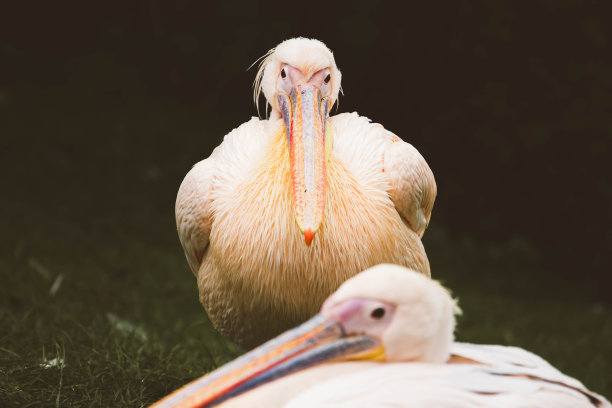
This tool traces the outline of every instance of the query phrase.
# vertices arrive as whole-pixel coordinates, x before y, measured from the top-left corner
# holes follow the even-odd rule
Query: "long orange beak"
[[[384,349],[378,339],[364,335],[348,336],[342,325],[337,319],[319,314],[300,326],[286,332],[209,374],[188,384],[154,404],[149,408],[195,408],[210,407],[275,379],[324,362],[352,359],[381,359],[384,354]]]
[[[294,87],[289,95],[283,94],[277,94],[277,102],[283,118],[289,144],[291,167],[293,198],[296,221],[304,236],[306,244],[310,245],[323,219],[325,208],[326,180],[326,161],[331,145],[331,134],[327,131],[327,121],[329,110],[329,98],[321,98],[319,90],[316,86],[308,84],[299,84]]]

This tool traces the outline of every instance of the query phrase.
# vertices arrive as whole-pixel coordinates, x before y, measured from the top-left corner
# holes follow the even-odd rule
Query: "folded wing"
[[[180,186],[176,201],[175,210],[176,221],[179,238],[192,272],[197,276],[204,254],[208,246],[212,222],[212,200],[215,157],[214,153],[210,157],[196,164],[188,173]]]
[[[435,180],[432,172],[424,159],[414,147],[393,135],[392,141],[386,147],[384,153],[384,170],[390,181],[390,196],[403,220],[421,237],[428,225],[437,191]]]

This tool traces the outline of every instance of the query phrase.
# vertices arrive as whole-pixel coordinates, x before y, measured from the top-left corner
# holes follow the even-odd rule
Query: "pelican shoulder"
[[[434,175],[423,157],[416,148],[379,124],[373,123],[366,117],[353,113],[344,113],[332,117],[331,122],[334,135],[334,152],[355,175],[360,180],[369,181],[368,188],[377,188],[387,191],[397,211],[407,225],[421,237],[429,223],[437,191]]]

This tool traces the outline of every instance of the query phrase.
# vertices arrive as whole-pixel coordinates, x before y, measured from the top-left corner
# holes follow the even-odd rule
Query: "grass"
[[[53,257],[42,254],[36,257],[25,251],[16,253],[12,259],[2,259],[1,269],[10,272],[2,287],[1,295],[3,302],[0,323],[0,399],[8,406],[144,406],[188,380],[229,360],[239,353],[239,349],[223,340],[212,328],[198,304],[193,277],[185,270],[179,253],[171,253],[150,246],[114,241],[128,250],[119,253],[115,248],[98,246],[79,259],[75,259],[76,241],[62,251],[63,242],[59,244]],[[185,272],[182,278],[174,279],[175,271]],[[64,276],[58,288],[59,276]]]
[[[0,293],[3,300],[0,324],[0,398],[6,406],[88,407],[93,406],[146,406],[177,387],[237,356],[241,351],[214,331],[198,303],[194,281],[178,248],[166,249],[128,239],[112,242],[126,250],[98,245],[85,255],[72,252],[76,242],[61,249],[67,242],[58,243],[53,257],[42,254],[36,258],[19,246],[11,258],[2,258],[2,270],[11,271]],[[433,264],[436,269],[442,269],[438,277],[453,289],[463,309],[458,336],[461,341],[518,345],[538,353],[565,372],[580,379],[592,389],[610,396],[612,383],[608,375],[612,358],[612,316],[609,307],[578,295],[567,300],[565,292],[572,293],[574,289],[570,283],[556,283],[554,293],[539,293],[543,282],[528,283],[530,278],[524,271],[516,274],[517,282],[508,283],[474,273],[469,263],[482,262],[483,256],[470,255],[469,243],[453,243],[445,233],[433,227],[431,253],[435,252],[437,245],[453,248],[450,254]],[[500,268],[521,270],[524,261],[510,245],[500,252]],[[64,276],[60,287],[53,291],[58,276]],[[443,267],[446,261],[454,267]]]
[[[219,137],[200,138],[200,129],[209,129],[212,135],[221,135],[239,121],[234,117],[210,119],[178,105],[137,94],[116,101],[114,96],[76,83],[69,87],[38,89],[19,83],[5,90],[6,103],[0,111],[0,133],[8,136],[0,155],[9,183],[0,199],[0,274],[0,400],[5,407],[49,407],[146,406],[186,382],[236,357],[241,351],[214,331],[198,302],[195,280],[186,264],[174,228],[173,201],[182,176],[194,162],[206,156]],[[612,314],[609,306],[597,300],[592,288],[576,286],[542,267],[536,249],[519,237],[503,243],[479,243],[466,236],[452,235],[435,223],[424,237],[434,275],[453,290],[463,310],[457,335],[462,341],[519,345],[539,354],[565,372],[582,380],[589,388],[608,396],[612,396]]]

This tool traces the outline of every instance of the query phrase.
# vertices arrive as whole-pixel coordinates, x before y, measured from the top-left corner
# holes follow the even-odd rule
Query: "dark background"
[[[246,69],[269,49],[288,38],[299,36],[319,38],[332,50],[343,76],[339,112],[355,111],[374,120],[416,147],[428,161],[438,183],[438,196],[424,241],[434,276],[452,289],[464,311],[457,334],[461,341],[517,345],[532,350],[597,391],[612,396],[612,295],[612,262],[612,182],[609,162],[612,138],[612,17],[609,2],[563,0],[408,2],[344,1],[321,3],[145,0],[136,2],[15,2],[0,8],[0,399],[8,406],[145,406],[189,380],[235,357],[240,351],[214,332],[197,301],[197,289],[180,247],[174,223],[174,200],[182,178],[194,163],[207,157],[229,131],[257,114],[251,96],[256,69]],[[65,359],[66,369],[47,367],[53,357]]]
[[[256,114],[250,97],[255,71],[245,70],[271,47],[292,36],[318,37],[330,47],[343,74],[344,95],[338,111],[356,111],[378,122],[418,148],[433,169],[440,190],[431,222],[446,227],[453,237],[468,235],[480,241],[503,242],[518,237],[533,249],[543,268],[578,283],[600,288],[604,297],[611,282],[609,250],[612,246],[612,192],[609,158],[612,135],[612,28],[603,1],[462,1],[439,3],[416,2],[398,7],[386,2],[330,2],[308,10],[291,9],[287,3],[164,1],[131,2],[106,2],[95,5],[88,2],[21,2],[12,13],[3,13],[0,75],[1,155],[4,179],[11,178],[13,189],[4,190],[5,199],[45,206],[45,201],[67,188],[76,189],[86,202],[92,191],[114,196],[113,184],[131,183],[130,192],[143,193],[134,173],[142,171],[156,182],[158,194],[150,197],[150,206],[166,207],[168,217],[172,217],[172,202],[182,177],[193,163],[208,156],[226,132]],[[48,215],[67,211],[76,203],[57,199]],[[121,210],[107,202],[88,203],[92,212]],[[102,185],[87,184],[92,173],[108,173]],[[138,120],[157,123],[139,130]],[[68,135],[63,128],[82,127]]]

